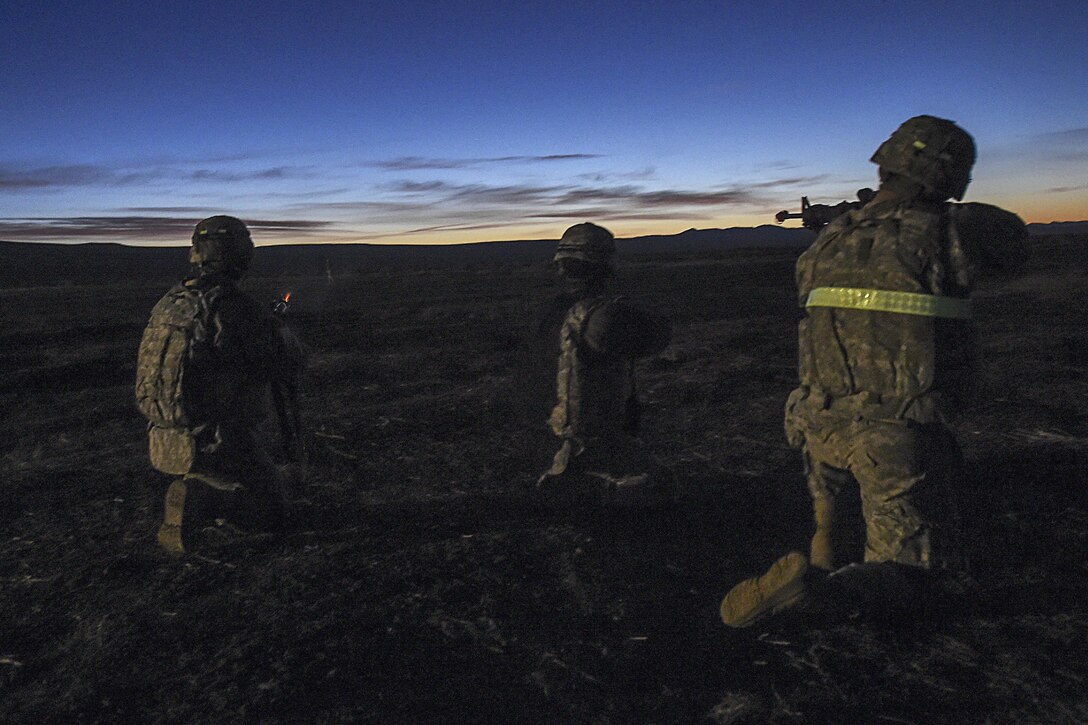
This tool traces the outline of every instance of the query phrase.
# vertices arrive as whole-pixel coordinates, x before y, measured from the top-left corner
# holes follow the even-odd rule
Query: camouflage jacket
[[[576,302],[568,311],[559,335],[560,350],[556,381],[557,402],[548,421],[556,436],[584,438],[634,432],[637,428],[638,407],[634,377],[634,359],[659,352],[667,345],[670,337],[670,326],[666,320],[653,316],[620,298],[595,297]]]
[[[804,410],[840,412],[842,416],[914,420],[923,424],[943,419],[967,401],[977,356],[973,324],[968,320],[832,307],[809,307],[799,325],[799,387],[787,408],[803,418]],[[1018,267],[1026,258],[1026,228],[1018,216],[989,205],[892,201],[845,213],[826,227],[795,265],[800,306],[804,307],[813,288],[838,287],[896,291],[967,299],[980,272]]]
[[[252,429],[267,413],[267,393],[272,380],[286,380],[297,374],[301,364],[301,348],[276,317],[239,289],[235,281],[226,276],[211,274],[185,280],[171,289],[154,307],[141,346],[136,395],[142,409],[149,408],[151,422],[160,427],[179,427],[198,432],[210,426],[224,425]],[[185,360],[157,362],[153,350],[168,330],[186,322],[178,316],[195,316],[191,323],[191,340],[184,352]],[[169,410],[169,401],[139,400],[162,395],[163,386],[155,377],[179,375],[176,387],[180,387],[181,400],[174,402],[183,410],[182,414],[163,417],[155,415],[155,409]]]

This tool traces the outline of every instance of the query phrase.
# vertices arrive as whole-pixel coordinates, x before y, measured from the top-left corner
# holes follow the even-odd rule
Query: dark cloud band
[[[20,168],[10,165],[0,165],[0,190],[11,191],[43,191],[92,186],[116,187],[165,183],[193,182],[204,183],[232,183],[244,181],[271,181],[312,177],[312,171],[302,167],[279,166],[247,171],[227,171],[206,169],[186,170],[171,167],[131,169],[119,169],[106,166],[89,164],[47,166],[31,168]]]
[[[202,217],[131,216],[97,216],[50,218],[0,219],[0,239],[19,241],[44,241],[48,240],[81,241],[91,240],[165,242],[186,243],[197,221]],[[330,226],[331,222],[307,220],[247,220],[247,224],[259,240],[260,235],[271,236],[305,236],[324,230]]]
[[[376,168],[396,171],[419,170],[444,170],[469,168],[491,164],[533,163],[583,160],[601,158],[596,154],[569,153],[567,154],[530,155],[516,155],[492,157],[452,158],[442,158],[409,156],[373,162],[366,165]]]

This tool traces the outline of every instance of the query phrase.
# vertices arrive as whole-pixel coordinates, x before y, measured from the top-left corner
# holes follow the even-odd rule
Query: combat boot
[[[813,499],[813,505],[816,530],[811,540],[809,562],[811,566],[827,571],[833,571],[835,555],[832,539],[835,513],[835,498],[830,496],[821,496]]]
[[[187,478],[174,480],[168,488],[165,497],[163,522],[160,527],[157,536],[159,544],[170,553],[180,554],[190,551],[197,534],[205,525],[205,510],[208,504],[205,487],[198,481]]]
[[[723,623],[730,627],[739,628],[747,627],[769,616],[791,608],[804,601],[807,595],[805,577],[808,567],[808,561],[802,553],[794,551],[776,561],[765,574],[744,581],[734,587],[721,602],[720,613]]]

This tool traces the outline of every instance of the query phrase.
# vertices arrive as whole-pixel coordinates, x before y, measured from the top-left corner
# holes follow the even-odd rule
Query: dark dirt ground
[[[957,427],[970,467],[961,491],[976,595],[909,621],[765,626],[729,632],[718,621],[717,604],[728,587],[808,540],[810,521],[799,456],[783,440],[780,409],[795,380],[794,251],[742,251],[716,257],[627,260],[618,287],[674,315],[675,341],[663,354],[640,364],[648,443],[679,476],[680,500],[671,510],[643,515],[552,510],[533,497],[533,481],[554,450],[543,423],[555,357],[531,330],[555,291],[548,268],[523,266],[344,275],[330,286],[324,278],[256,279],[248,288],[269,300],[289,288],[297,304],[293,324],[313,352],[303,391],[313,457],[304,496],[315,506],[314,524],[292,534],[213,538],[199,554],[172,559],[153,542],[167,479],[148,468],[143,422],[131,402],[136,348],[149,310],[165,288],[140,284],[0,290],[0,722],[278,721],[465,722],[975,723],[1088,722],[1088,493],[1086,489],[1088,328],[1088,241],[1036,238],[1034,260],[1022,276],[985,283],[976,298],[984,355],[978,404]]]

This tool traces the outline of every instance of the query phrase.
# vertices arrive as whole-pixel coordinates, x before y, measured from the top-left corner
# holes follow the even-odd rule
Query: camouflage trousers
[[[601,503],[623,506],[656,505],[672,497],[672,482],[668,473],[636,437],[621,434],[606,436],[581,438],[573,437],[564,439],[550,466],[538,479],[538,488],[576,497],[599,498]]]
[[[290,490],[299,483],[300,473],[280,468],[274,463],[266,450],[257,443],[254,433],[247,429],[229,429],[221,427],[213,434],[198,436],[196,460],[186,478],[200,481],[217,492],[215,498],[222,517],[240,525],[260,527],[279,524],[290,501]]]
[[[864,560],[869,563],[890,562],[927,569],[960,566],[960,531],[956,503],[956,492],[963,465],[959,447],[950,431],[941,424],[918,425],[904,421],[843,420],[829,417],[823,420],[809,420],[803,434],[803,454],[810,493],[815,498],[838,497],[850,486],[858,487],[865,528]]]

